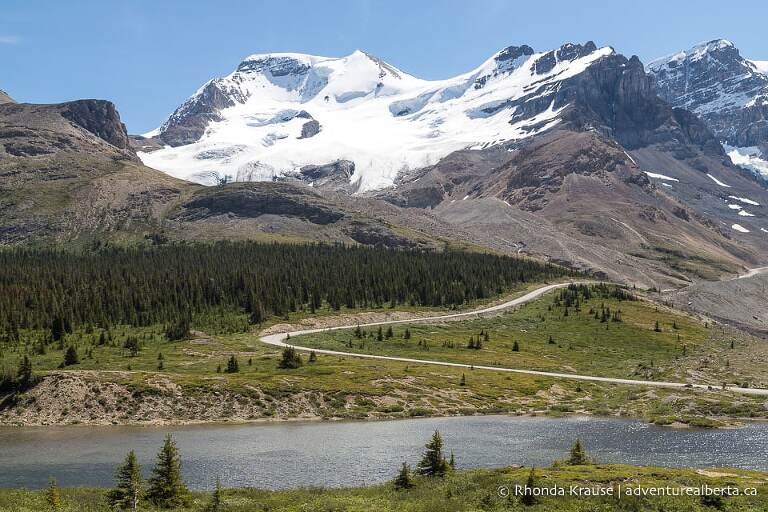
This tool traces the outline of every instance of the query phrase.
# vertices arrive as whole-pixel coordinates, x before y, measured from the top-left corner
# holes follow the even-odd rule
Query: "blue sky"
[[[422,78],[446,78],[474,68],[500,48],[513,44],[528,44],[537,50],[551,49],[564,42],[594,40],[599,46],[610,45],[626,55],[637,54],[645,61],[718,37],[729,38],[751,59],[768,60],[765,25],[768,15],[768,2],[622,0],[589,2],[540,0],[516,1],[383,1],[361,0],[316,1],[78,0],[3,0],[0,9],[0,86],[19,101],[42,103],[84,98],[104,98],[115,102],[131,133],[142,133],[157,126],[173,109],[209,78],[228,74],[244,56],[254,53],[290,51],[332,56],[344,56],[359,48],[372,53],[400,68]]]

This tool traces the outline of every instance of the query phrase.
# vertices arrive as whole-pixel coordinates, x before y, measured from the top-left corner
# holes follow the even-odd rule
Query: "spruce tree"
[[[156,464],[152,471],[152,475],[148,482],[147,499],[156,506],[160,508],[172,508],[187,505],[189,492],[182,478],[181,471],[181,459],[175,442],[169,433],[165,439],[163,446],[158,454]]]
[[[377,341],[383,341],[383,333],[382,328],[383,327],[379,326],[377,331],[376,338]]]
[[[425,446],[425,451],[422,458],[417,467],[417,473],[423,476],[444,476],[447,470],[447,463],[442,451],[443,445],[443,441],[439,431],[436,430],[430,440]]]
[[[190,321],[188,317],[184,316],[179,318],[173,323],[167,326],[165,333],[166,338],[170,341],[177,341],[187,339],[191,336],[190,325]]]
[[[63,319],[58,315],[54,317],[51,326],[51,337],[54,341],[58,341],[63,339],[66,333]]]
[[[51,477],[49,480],[49,484],[46,490],[45,497],[46,495],[46,501],[50,508],[54,511],[58,511],[61,507],[62,501],[59,488],[56,479]]]
[[[23,390],[33,384],[34,380],[33,369],[32,364],[28,356],[24,355],[19,364],[17,372],[17,385],[19,389]]]
[[[654,331],[657,332],[662,332],[662,328],[661,330],[660,324],[658,320],[656,320],[655,323]]]
[[[385,334],[385,338],[387,338],[388,339],[393,337],[393,330],[391,326],[388,326],[386,331]]]
[[[520,348],[519,349],[519,345],[517,341],[514,341],[512,349],[513,352],[519,352]]]
[[[394,481],[394,488],[397,490],[402,490],[411,488],[413,485],[410,468],[404,461],[398,475]]]
[[[214,490],[211,496],[211,501],[205,509],[206,512],[221,512],[223,505],[223,494],[220,479],[218,476],[216,479]]]
[[[579,438],[577,438],[572,448],[571,449],[569,457],[567,461],[569,465],[583,465],[589,463],[589,459],[587,454]]]
[[[534,494],[534,490],[536,485],[535,481],[535,477],[534,468],[531,468],[528,478],[526,482],[523,495],[520,500],[523,505],[527,506],[531,506],[536,504],[537,498]]]
[[[455,469],[456,465],[455,463],[455,459],[453,450],[451,450],[450,456],[449,460],[448,465],[451,469]]]
[[[303,363],[302,359],[298,352],[292,347],[285,347],[283,350],[281,360],[277,368],[286,369],[295,369],[301,367]]]
[[[107,499],[111,507],[126,510],[137,510],[142,491],[142,482],[141,469],[139,465],[134,450],[129,451],[123,464],[119,466],[116,472],[116,487],[107,494]]]
[[[265,315],[263,306],[260,301],[256,301],[254,305],[252,305],[252,309],[249,320],[251,324],[257,325],[261,325],[265,319]]]
[[[235,373],[239,372],[239,364],[234,354],[232,354],[227,362],[226,373]]]
[[[464,373],[463,372],[460,381],[460,386],[466,386],[466,378]]]
[[[403,336],[405,340],[410,340],[411,338],[411,333],[409,329],[410,328],[406,328]]]
[[[316,351],[311,351],[310,354],[308,361],[310,363],[315,363],[317,360],[317,356],[315,352]]]
[[[76,347],[73,345],[69,345],[65,353],[64,358],[63,365],[68,366],[77,364],[80,362]]]

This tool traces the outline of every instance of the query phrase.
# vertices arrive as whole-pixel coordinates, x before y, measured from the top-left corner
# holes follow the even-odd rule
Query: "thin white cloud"
[[[0,35],[0,44],[7,44],[11,45],[18,44],[21,40],[18,36],[10,35]]]

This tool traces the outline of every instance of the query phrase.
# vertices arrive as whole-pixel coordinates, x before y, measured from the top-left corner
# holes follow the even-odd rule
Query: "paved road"
[[[756,275],[764,273],[768,273],[768,266],[764,267],[762,267],[751,269],[746,273],[738,276],[737,279],[740,279],[752,277]]]
[[[280,347],[291,346],[300,351],[313,351],[319,354],[325,354],[360,358],[396,361],[410,363],[436,365],[441,366],[533,375],[554,378],[622,384],[670,388],[706,390],[711,389],[709,385],[673,382],[638,380],[596,376],[591,375],[573,374],[479,365],[390,356],[357,353],[319,349],[284,343],[290,334],[291,339],[303,335],[335,330],[354,329],[357,325],[350,325],[312,329],[266,335],[259,338],[264,343]],[[360,327],[365,327],[394,324],[411,324],[425,322],[477,317],[486,314],[501,311],[531,301],[552,290],[568,286],[569,283],[559,283],[544,286],[515,299],[494,306],[467,312],[410,319],[385,321],[360,324]],[[744,394],[768,395],[768,389],[729,387],[726,390]]]

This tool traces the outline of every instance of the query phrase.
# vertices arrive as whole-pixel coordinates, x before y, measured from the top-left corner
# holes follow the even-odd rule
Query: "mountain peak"
[[[599,48],[591,40],[583,44],[567,43],[551,51],[537,53],[527,44],[504,47],[472,71],[444,80],[423,80],[407,74],[368,52],[357,50],[348,56],[335,58],[283,53],[257,54],[246,58],[231,75],[212,80],[176,110],[156,135],[170,147],[141,155],[147,164],[175,175],[198,180],[202,171],[233,174],[239,181],[262,180],[287,175],[307,165],[324,165],[340,160],[354,161],[357,190],[369,190],[390,185],[398,174],[432,164],[452,151],[496,146],[527,138],[565,123],[581,128],[585,124],[613,129],[606,116],[586,107],[571,115],[577,103],[586,101],[579,83],[615,77],[618,84],[633,80],[633,89],[624,95],[633,98],[647,95],[649,82],[640,63],[616,55],[611,47]],[[596,66],[606,72],[589,73]]]
[[[647,69],[655,79],[659,95],[674,106],[687,109],[702,117],[720,139],[732,146],[743,147],[759,146],[766,143],[765,117],[768,112],[768,76],[754,63],[742,57],[738,49],[732,42],[725,39],[714,39],[694,46],[690,49],[651,62]]]
[[[7,103],[15,103],[15,100],[8,95],[4,90],[0,89],[0,104]]]
[[[697,44],[687,50],[682,51],[656,59],[650,62],[647,67],[650,71],[658,70],[664,66],[675,67],[684,62],[696,62],[709,56],[713,56],[740,59],[739,51],[732,42],[726,39],[719,38]]]

